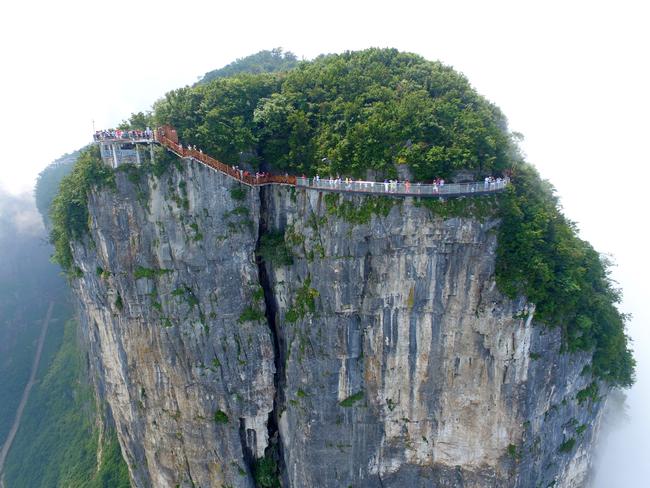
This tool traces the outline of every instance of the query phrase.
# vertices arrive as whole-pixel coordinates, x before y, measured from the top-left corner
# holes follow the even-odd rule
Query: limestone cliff
[[[89,199],[90,236],[74,246],[75,262],[83,274],[74,282],[99,390],[110,405],[135,487],[255,487],[254,471],[262,458],[276,461],[282,486],[293,487],[585,487],[591,445],[599,423],[601,403],[575,396],[592,381],[581,373],[590,355],[562,353],[560,331],[535,325],[533,304],[508,300],[497,290],[494,279],[497,220],[469,218],[440,219],[411,199],[381,200],[372,213],[366,196],[341,196],[285,187],[242,188],[226,176],[190,161],[160,177],[117,172],[117,190],[94,191]],[[275,486],[258,476],[257,486]]]

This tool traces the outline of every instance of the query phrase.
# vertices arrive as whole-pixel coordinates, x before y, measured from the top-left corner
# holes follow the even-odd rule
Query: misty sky
[[[631,426],[612,435],[605,452],[599,488],[644,486],[650,475],[650,464],[644,459],[650,437],[650,421],[644,416],[650,409],[650,365],[646,359],[649,345],[646,277],[650,276],[647,246],[647,197],[650,180],[648,137],[650,105],[649,10],[645,1],[421,1],[371,2],[330,0],[326,2],[285,1],[245,2],[171,1],[105,2],[62,0],[57,2],[27,0],[3,3],[0,30],[0,53],[3,69],[0,79],[0,130],[5,137],[0,187],[14,194],[30,190],[37,172],[52,160],[91,141],[93,122],[97,128],[113,127],[132,112],[146,109],[168,90],[192,83],[206,72],[254,52],[280,46],[308,59],[322,53],[361,49],[372,46],[398,48],[449,64],[465,74],[479,92],[502,108],[509,120],[511,129],[525,134],[524,148],[529,160],[558,188],[567,216],[578,223],[582,235],[600,251],[612,254],[618,265],[613,274],[624,290],[624,310],[634,315],[629,329],[635,340],[639,382],[630,393]]]

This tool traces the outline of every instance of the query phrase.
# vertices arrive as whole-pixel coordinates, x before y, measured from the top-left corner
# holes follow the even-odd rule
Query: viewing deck
[[[386,181],[382,182],[341,179],[297,177],[292,175],[251,174],[245,170],[225,164],[199,150],[189,147],[184,147],[178,140],[176,130],[169,126],[164,126],[145,136],[136,133],[125,136],[121,134],[117,137],[95,136],[95,142],[100,144],[123,145],[135,145],[137,160],[141,160],[137,151],[137,144],[159,144],[181,158],[191,158],[240,182],[251,187],[275,184],[329,192],[386,195],[390,196],[439,198],[483,195],[502,191],[510,184],[507,178],[465,183],[436,183],[428,184],[403,181]],[[119,164],[114,150],[111,159],[113,167]]]
[[[144,137],[136,138],[123,137],[117,138],[111,138],[105,137],[99,138],[95,138],[93,142],[102,143],[130,144],[149,144],[157,142],[153,136],[148,138]]]
[[[94,142],[99,145],[100,153],[103,161],[111,167],[116,168],[122,164],[131,164],[140,165],[145,157],[154,160],[153,147],[156,143],[153,131],[148,129],[145,131],[123,131],[119,130],[103,131],[96,131],[93,137]]]

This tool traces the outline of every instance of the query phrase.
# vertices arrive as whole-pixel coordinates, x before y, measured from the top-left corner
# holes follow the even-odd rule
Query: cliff
[[[591,376],[581,374],[591,355],[562,352],[561,330],[535,324],[534,305],[502,296],[494,283],[497,220],[493,217],[442,218],[412,199],[369,199],[281,187],[243,188],[224,175],[193,162],[186,161],[159,177],[136,170],[116,173],[116,189],[93,190],[88,199],[90,234],[73,245],[74,261],[81,271],[74,283],[98,389],[110,405],[134,487],[199,486],[203,487],[306,486],[584,487],[590,461],[590,448],[599,423],[602,403],[588,396]]]

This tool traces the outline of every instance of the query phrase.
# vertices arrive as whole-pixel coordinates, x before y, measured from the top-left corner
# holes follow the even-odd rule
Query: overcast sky
[[[511,129],[525,134],[523,146],[529,160],[556,185],[567,214],[599,251],[613,254],[618,266],[613,273],[625,291],[624,310],[635,314],[630,330],[635,340],[640,380],[629,396],[633,426],[623,438],[612,437],[605,461],[618,482],[599,486],[646,486],[631,480],[650,480],[650,464],[638,457],[648,452],[650,421],[643,418],[650,407],[649,363],[641,350],[649,351],[646,277],[650,275],[647,253],[647,187],[650,182],[648,136],[650,107],[649,14],[645,1],[421,1],[370,2],[330,0],[321,2],[293,1],[148,1],[124,2],[23,0],[3,3],[0,20],[0,53],[3,69],[0,78],[0,126],[4,139],[0,187],[15,194],[32,188],[34,176],[50,161],[91,141],[93,122],[97,128],[113,127],[132,112],[147,109],[168,90],[192,83],[206,72],[254,52],[279,46],[307,59],[322,53],[376,47],[394,47],[441,61],[464,73],[479,92],[501,107],[509,119]]]

